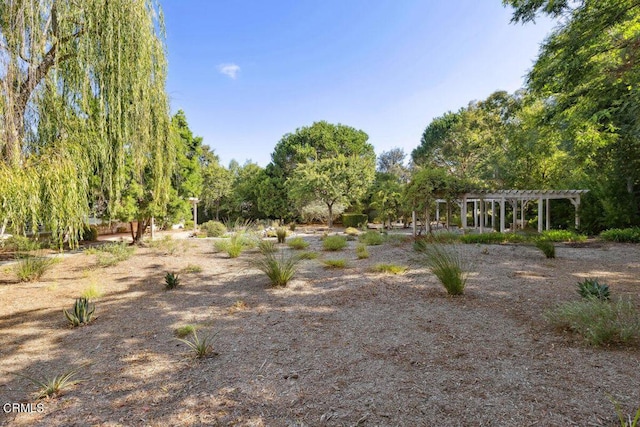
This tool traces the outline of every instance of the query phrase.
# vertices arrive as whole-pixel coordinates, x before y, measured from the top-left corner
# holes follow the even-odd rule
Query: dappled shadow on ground
[[[482,248],[471,245],[462,248],[473,269],[465,297],[448,297],[429,273],[410,261],[408,247],[372,246],[370,260],[357,260],[353,252],[354,241],[343,253],[321,253],[321,258],[347,258],[351,266],[343,270],[327,270],[316,260],[302,261],[299,275],[284,289],[269,288],[265,275],[249,266],[255,251],[234,259],[211,251],[211,242],[195,242],[180,256],[163,255],[142,248],[129,260],[107,269],[95,269],[92,256],[80,254],[57,265],[45,283],[7,285],[0,290],[0,358],[5,376],[0,381],[0,402],[27,402],[34,387],[25,378],[14,375],[51,376],[81,366],[77,376],[84,381],[57,398],[44,400],[45,413],[0,414],[2,425],[248,425],[403,425],[516,424],[525,419],[547,425],[606,424],[616,419],[606,393],[612,394],[630,411],[639,400],[638,349],[593,349],[567,339],[544,326],[541,313],[558,301],[574,299],[577,276],[598,270],[622,274],[611,282],[612,291],[638,298],[640,268],[625,268],[640,252],[636,246],[603,250],[595,256],[581,248],[561,247],[556,260],[547,260],[534,249],[493,245]],[[96,320],[85,327],[69,329],[61,313],[92,282],[105,291],[96,303]],[[186,345],[175,338],[174,329],[184,324],[198,324],[200,336],[214,335],[213,344],[218,356],[197,360],[190,356]],[[414,267],[406,275],[390,276],[369,272],[376,262],[396,262]],[[181,286],[168,292],[164,286],[164,275],[169,271],[180,272]],[[197,274],[181,272],[188,264],[202,268]],[[316,238],[311,249],[320,249]]]

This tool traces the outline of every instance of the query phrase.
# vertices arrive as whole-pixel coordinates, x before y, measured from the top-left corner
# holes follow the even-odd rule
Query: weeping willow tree
[[[174,155],[170,133],[169,107],[165,89],[166,67],[163,22],[158,4],[152,0],[0,0],[0,225],[22,233],[28,225],[43,224],[60,243],[67,237],[73,245],[91,210],[109,218],[128,216],[144,222],[148,216],[161,214],[167,202]],[[122,206],[123,195],[134,199],[138,209]]]

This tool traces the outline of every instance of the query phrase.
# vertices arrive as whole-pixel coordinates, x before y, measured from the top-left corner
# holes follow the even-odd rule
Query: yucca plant
[[[93,315],[95,311],[95,304],[91,304],[87,298],[82,297],[76,299],[72,311],[70,312],[65,309],[63,311],[64,315],[73,327],[75,327],[88,324],[92,319]]]
[[[431,244],[425,246],[422,252],[423,256],[422,261],[440,281],[450,295],[462,295],[464,291],[467,276],[463,269],[463,263],[461,257],[456,249],[451,249],[439,244]]]
[[[197,358],[204,358],[210,355],[216,354],[213,351],[213,345],[209,342],[214,338],[210,336],[207,336],[202,339],[201,340],[196,331],[197,330],[193,330],[192,339],[190,340],[180,338],[176,338],[180,341],[186,344],[195,356]]]
[[[275,287],[284,287],[293,277],[295,275],[300,258],[295,256],[285,256],[283,252],[278,255],[268,254],[255,262],[254,266],[265,273],[271,281],[271,285]]]
[[[610,299],[610,290],[608,285],[604,284],[600,284],[597,279],[590,279],[588,278],[581,282],[578,283],[578,293],[584,298],[595,298],[600,300],[605,301]]]
[[[167,272],[165,276],[165,283],[166,289],[170,290],[178,287],[180,283],[179,275],[177,273]]]
[[[38,379],[26,375],[18,374],[17,375],[27,379],[39,387],[39,390],[35,393],[36,399],[42,399],[54,396],[61,393],[64,390],[83,381],[78,379],[72,378],[77,375],[77,370],[72,370],[65,373],[50,378]]]

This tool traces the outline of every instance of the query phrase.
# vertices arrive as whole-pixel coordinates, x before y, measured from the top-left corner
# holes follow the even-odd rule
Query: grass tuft
[[[187,324],[177,328],[174,330],[174,334],[179,338],[184,338],[196,332],[202,326],[195,324]]]
[[[323,239],[322,244],[324,250],[329,251],[338,251],[344,249],[347,245],[347,240],[344,236],[334,235],[332,236],[328,236]]]
[[[328,268],[344,268],[348,265],[345,259],[330,259],[328,260],[322,260],[322,263]]]
[[[193,274],[200,273],[204,270],[201,266],[194,264],[189,264],[181,270],[183,271],[182,272],[186,274]]]
[[[73,378],[77,375],[77,370],[72,370],[50,378],[38,379],[29,376],[18,374],[17,375],[27,379],[39,387],[39,389],[35,394],[36,399],[42,399],[52,397],[60,394],[65,390],[83,381],[83,380]]]
[[[14,268],[14,272],[20,281],[25,282],[37,281],[57,262],[57,258],[50,258],[42,256],[27,256],[20,259]]]
[[[101,267],[109,267],[117,264],[130,258],[135,250],[134,246],[130,246],[124,242],[95,246],[85,251],[86,254],[95,254],[97,263]]]
[[[91,284],[82,292],[81,297],[87,299],[94,299],[102,297],[104,293],[102,291],[96,284]]]
[[[371,231],[371,230],[359,235],[358,240],[368,246],[381,245],[386,241],[387,237],[383,234],[377,231]]]
[[[266,255],[254,262],[254,266],[265,273],[270,280],[272,286],[277,287],[284,287],[294,276],[297,270],[297,265],[300,259],[299,257],[293,256],[285,256],[283,252],[278,255],[270,254]]]
[[[539,238],[534,241],[535,246],[543,252],[546,258],[550,259],[555,258],[555,247],[553,242],[544,238]]]
[[[214,354],[213,350],[213,346],[210,342],[213,337],[207,336],[201,339],[198,335],[195,329],[192,334],[192,339],[190,340],[185,339],[181,338],[176,338],[180,341],[186,344],[195,357],[200,359]]]
[[[400,265],[384,263],[380,263],[375,265],[372,269],[372,271],[380,273],[395,274],[403,274],[407,271],[408,267]]]
[[[307,247],[311,244],[301,237],[297,237],[290,239],[287,243],[287,245],[291,248],[295,250],[302,250],[307,248]]]
[[[462,259],[457,249],[451,249],[439,244],[431,244],[425,246],[422,252],[423,256],[421,260],[439,280],[445,288],[449,295],[463,295],[466,283],[466,274],[463,270],[463,264]]]
[[[318,253],[316,252],[311,251],[307,251],[299,254],[297,255],[298,259],[303,260],[310,260],[318,258]]]
[[[360,259],[365,259],[369,257],[369,253],[367,247],[364,243],[358,243],[356,247],[356,254],[359,260]]]

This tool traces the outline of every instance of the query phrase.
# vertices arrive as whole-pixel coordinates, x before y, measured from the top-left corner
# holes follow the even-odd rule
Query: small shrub
[[[192,273],[200,273],[204,270],[203,269],[201,266],[193,264],[188,264],[187,266],[183,268],[182,272],[186,274]]]
[[[554,242],[583,242],[587,240],[587,236],[579,234],[569,230],[546,230],[541,233],[541,237],[547,240]]]
[[[57,261],[57,259],[40,256],[27,256],[27,257],[20,259],[14,268],[15,273],[20,281],[25,282],[38,281]]]
[[[371,231],[371,230],[361,234],[357,239],[368,246],[381,245],[386,241],[386,236],[383,234],[376,231]]]
[[[76,299],[75,303],[71,312],[70,312],[65,309],[63,312],[65,316],[72,326],[75,327],[88,324],[92,319],[93,315],[95,311],[95,304],[91,304],[87,298],[84,297]]]
[[[604,301],[594,298],[588,298],[578,301],[565,303],[558,306],[554,309],[545,313],[546,320],[556,327],[574,332],[581,336],[590,344],[595,346],[612,345],[620,344],[624,345],[636,342],[640,337],[640,315],[631,300],[620,299],[615,303]]]
[[[200,225],[200,228],[205,231],[208,237],[220,237],[224,235],[227,231],[227,227],[221,222],[211,220],[213,221],[208,221]]]
[[[307,252],[303,252],[297,255],[297,258],[300,260],[309,260],[318,258],[318,253],[311,251],[305,251]]]
[[[296,228],[296,223],[294,222],[290,222],[292,223],[289,223],[288,227],[291,232],[295,232]]]
[[[152,241],[148,243],[148,246],[156,252],[161,253],[165,255],[171,255],[182,254],[187,248],[186,242],[184,241],[173,239],[170,235],[166,235],[161,239]]]
[[[281,252],[278,256],[272,254],[266,255],[254,263],[254,266],[265,273],[270,280],[272,286],[277,287],[284,287],[294,276],[297,270],[297,265],[300,259],[301,258],[293,256],[287,257]]]
[[[264,255],[265,255],[277,252],[278,250],[275,243],[273,241],[267,240],[260,240],[258,243],[258,248],[260,252]]]
[[[374,272],[392,274],[404,274],[407,270],[408,267],[394,264],[381,263],[375,265],[372,269]]]
[[[466,275],[463,270],[463,262],[457,250],[453,249],[449,249],[439,244],[432,244],[425,247],[422,253],[424,258],[422,260],[425,265],[431,269],[432,273],[436,276],[447,291],[449,295],[462,295],[466,284]]]
[[[215,241],[214,245],[217,250],[226,252],[230,258],[235,258],[239,257],[244,250],[248,248],[255,247],[256,241],[250,236],[243,232],[236,232],[228,239]]]
[[[467,244],[489,244],[512,243],[519,243],[527,241],[529,237],[523,234],[513,233],[507,233],[492,232],[488,233],[474,233],[462,235],[460,237],[460,242]]]
[[[364,243],[359,243],[356,247],[356,254],[359,260],[360,259],[365,259],[369,257],[369,253],[367,247]]]
[[[83,380],[73,379],[77,374],[77,370],[73,370],[50,378],[38,379],[20,374],[16,374],[27,379],[39,387],[39,389],[35,394],[36,399],[42,399],[52,397],[61,393],[66,389],[74,385],[79,384]]]
[[[327,236],[322,242],[323,249],[327,251],[338,251],[344,249],[347,245],[347,240],[344,236],[335,235],[331,236]]]
[[[277,243],[285,243],[286,238],[287,234],[287,229],[283,227],[278,227],[276,230]]]
[[[178,287],[180,283],[179,275],[175,273],[169,272],[167,272],[165,276],[165,285],[167,290],[169,290],[174,289]]]
[[[302,250],[307,248],[310,244],[306,240],[301,237],[297,237],[290,239],[287,243],[288,246],[295,250]]]
[[[185,338],[185,337],[194,333],[200,328],[200,326],[195,324],[186,324],[188,325],[181,326],[177,328],[174,330],[174,334],[179,338]]]
[[[322,261],[325,266],[329,268],[344,268],[348,265],[347,264],[345,259],[332,259],[328,260],[324,260]]]
[[[604,284],[600,284],[597,279],[590,279],[588,278],[581,282],[578,283],[578,293],[584,298],[595,298],[604,301],[610,300],[610,290],[608,285]]]
[[[360,231],[357,229],[353,227],[347,227],[345,230],[345,234],[349,235],[350,236],[356,236],[360,234]]]
[[[28,237],[19,235],[14,235],[6,239],[0,241],[0,242],[7,251],[21,253],[33,251],[41,249],[41,244],[37,241]]]
[[[123,242],[119,243],[114,243],[96,246],[85,251],[88,254],[95,254],[97,263],[101,267],[107,267],[115,265],[130,258],[134,252],[135,248]]]
[[[81,237],[82,240],[87,241],[94,242],[98,240],[98,230],[96,226],[90,225],[92,226],[87,226],[82,230]]]
[[[543,238],[538,238],[540,239],[536,239],[534,243],[536,247],[542,251],[546,257],[546,258],[550,259],[555,258],[555,246],[553,242],[545,239]]]
[[[342,223],[344,227],[351,227],[358,228],[362,227],[366,225],[369,217],[365,214],[353,213],[342,213]]]
[[[186,344],[189,348],[196,358],[204,358],[210,355],[214,355],[213,347],[210,343],[212,337],[208,336],[201,339],[198,336],[197,332],[194,330],[192,334],[192,339],[190,340],[178,338],[178,340]]]
[[[610,241],[628,243],[640,243],[640,227],[631,227],[633,228],[617,229],[612,229],[606,230],[600,233],[600,236],[603,240]]]

